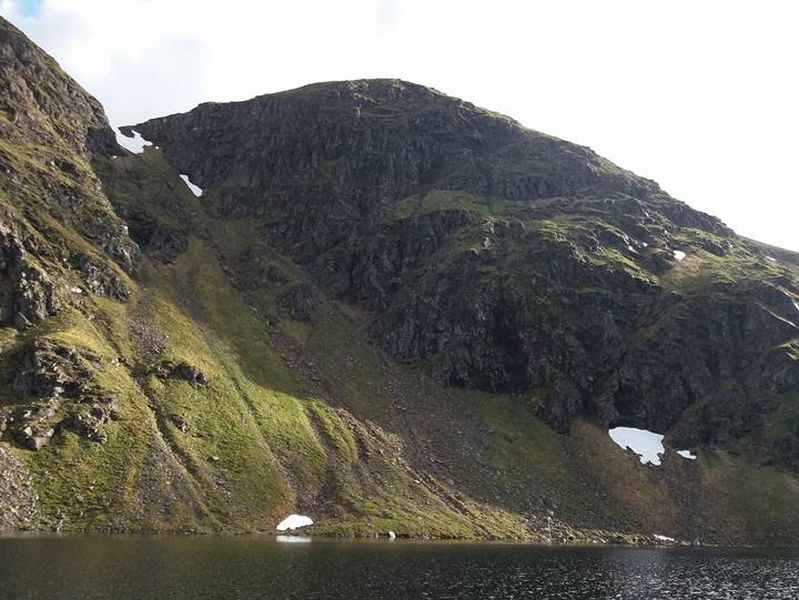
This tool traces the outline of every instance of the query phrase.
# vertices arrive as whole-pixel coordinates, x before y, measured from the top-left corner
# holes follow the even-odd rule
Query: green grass
[[[707,517],[713,527],[730,541],[745,539],[751,544],[774,545],[792,544],[799,532],[799,515],[795,509],[799,500],[799,482],[792,476],[773,468],[760,465],[746,457],[733,457],[723,452],[708,452],[703,453],[702,483],[705,490],[704,503],[713,510],[707,510]]]
[[[500,397],[484,394],[473,400],[479,403],[481,415],[493,438],[489,456],[489,466],[499,474],[497,482],[503,496],[522,509],[532,495],[540,503],[538,509],[543,511],[547,507],[553,509],[559,518],[572,523],[586,523],[591,520],[587,510],[597,506],[590,496],[591,490],[581,482],[577,466],[566,451],[564,436],[560,435],[534,416],[538,402],[534,394],[532,398]]]
[[[450,210],[461,210],[474,213],[483,216],[488,216],[496,214],[496,209],[504,204],[461,191],[434,190],[428,193],[409,197],[394,204],[385,217],[388,221],[405,219],[415,215],[422,215],[435,212]]]

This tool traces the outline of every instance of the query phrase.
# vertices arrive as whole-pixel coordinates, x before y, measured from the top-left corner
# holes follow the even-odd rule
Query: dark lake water
[[[370,542],[319,540],[291,543],[256,537],[159,538],[122,537],[0,537],[0,598],[6,600],[29,599],[271,599],[425,599],[629,599],[633,600],[730,599],[799,599],[799,551],[537,547],[517,544]]]

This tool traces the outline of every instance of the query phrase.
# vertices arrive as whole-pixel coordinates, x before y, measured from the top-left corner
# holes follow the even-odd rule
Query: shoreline
[[[453,544],[516,545],[545,548],[630,548],[653,549],[698,549],[733,550],[737,549],[758,550],[784,550],[799,549],[799,544],[794,546],[788,545],[724,544],[710,543],[693,544],[678,540],[673,542],[661,543],[649,541],[655,536],[632,536],[640,541],[548,541],[539,539],[499,538],[474,538],[430,537],[399,535],[395,538],[389,538],[386,534],[376,535],[344,536],[310,532],[306,534],[271,531],[243,531],[239,532],[225,531],[207,532],[189,531],[68,531],[26,530],[0,529],[0,539],[28,539],[41,538],[64,539],[74,538],[143,539],[185,539],[190,538],[213,539],[243,539],[247,538],[268,540],[280,543],[343,542],[416,544]]]

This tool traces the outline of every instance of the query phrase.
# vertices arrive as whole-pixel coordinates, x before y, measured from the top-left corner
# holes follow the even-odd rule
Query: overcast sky
[[[237,100],[318,81],[372,77],[397,77],[421,83],[514,117],[527,126],[588,146],[620,165],[659,182],[668,192],[697,208],[715,214],[744,235],[799,251],[797,187],[799,124],[799,1],[787,0],[226,0],[0,0],[0,12],[29,35],[104,104],[113,124],[121,125],[191,108],[203,101]]]

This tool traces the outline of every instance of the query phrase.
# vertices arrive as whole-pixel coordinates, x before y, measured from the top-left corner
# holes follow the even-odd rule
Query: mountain
[[[118,146],[100,105],[10,23],[0,20],[0,464],[0,527],[100,531],[269,531],[290,512],[309,515],[323,534],[526,539],[565,541],[652,540],[654,534],[713,543],[789,544],[799,531],[799,255],[740,237],[719,221],[669,196],[655,183],[624,170],[586,148],[526,129],[513,120],[422,86],[392,79],[321,83],[244,102],[203,104],[191,111],[121,128],[152,143],[137,155]],[[621,425],[665,433],[666,452],[660,466],[645,465],[613,443],[607,429]],[[693,451],[699,459],[687,460],[676,449]]]

